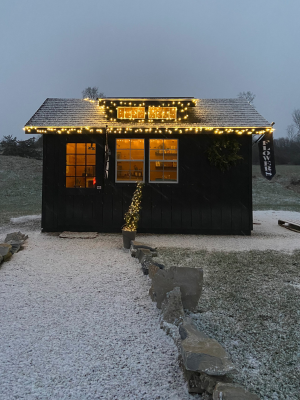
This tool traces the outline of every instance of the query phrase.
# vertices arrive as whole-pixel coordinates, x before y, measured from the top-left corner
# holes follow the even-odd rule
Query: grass
[[[42,161],[33,159],[0,155],[0,224],[8,223],[11,217],[16,217],[24,215],[41,214],[42,165]],[[253,166],[253,210],[264,210],[268,209],[281,210],[300,211],[300,166],[281,165],[276,167],[277,174],[272,181],[268,181],[260,175],[260,166]],[[291,184],[292,181],[297,184]]]
[[[10,218],[24,215],[41,214],[42,184],[42,161],[38,160],[19,157],[7,156],[0,155],[0,225],[9,223]]]
[[[300,388],[300,365],[299,361],[300,325],[299,321],[300,299],[300,281],[299,277],[300,257],[300,251],[289,254],[273,251],[249,251],[243,252],[203,251],[196,251],[189,249],[178,248],[158,248],[158,261],[167,266],[173,265],[203,268],[204,274],[203,292],[200,299],[198,310],[190,315],[200,330],[217,340],[228,352],[233,362],[238,369],[238,373],[232,377],[234,381],[257,393],[263,399],[273,399],[272,393],[277,392],[279,396],[273,398],[297,400]]]
[[[260,173],[260,166],[255,165],[252,167],[253,187],[253,210],[268,210],[272,209],[275,210],[300,211],[300,184],[296,183],[300,180],[300,166],[292,165],[282,165],[276,166],[277,175],[270,181],[266,180]],[[292,180],[297,184],[291,184]]]

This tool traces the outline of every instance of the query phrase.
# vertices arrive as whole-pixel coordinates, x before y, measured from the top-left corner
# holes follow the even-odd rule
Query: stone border
[[[206,398],[213,400],[260,400],[258,396],[233,383],[226,374],[237,372],[227,352],[216,340],[199,331],[190,318],[186,317],[184,310],[195,311],[201,295],[203,283],[203,272],[202,268],[178,267],[165,268],[165,266],[154,261],[153,257],[157,256],[157,249],[141,242],[131,241],[130,254],[139,260],[143,273],[151,278],[152,284],[149,293],[151,299],[157,303],[157,308],[162,309],[161,320],[161,328],[172,337],[179,351],[179,361],[188,384],[188,389],[190,393],[206,394]]]

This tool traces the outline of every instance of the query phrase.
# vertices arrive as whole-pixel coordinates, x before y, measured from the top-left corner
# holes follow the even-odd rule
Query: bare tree
[[[95,100],[98,98],[103,98],[107,97],[101,92],[99,92],[98,87],[88,87],[82,91],[82,98],[87,98]]]
[[[295,109],[292,114],[292,117],[295,125],[298,132],[297,131],[297,135],[300,135],[300,109]]]
[[[253,92],[249,91],[245,92],[241,92],[238,94],[238,98],[247,100],[249,103],[249,104],[253,105],[252,103],[253,101],[256,96]]]
[[[295,141],[296,139],[297,134],[296,131],[295,126],[294,124],[290,124],[289,126],[288,124],[287,131],[287,136],[290,142],[291,141]]]

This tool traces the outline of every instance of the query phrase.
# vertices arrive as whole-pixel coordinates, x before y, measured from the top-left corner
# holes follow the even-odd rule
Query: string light
[[[273,128],[255,128],[249,127],[250,128],[239,127],[224,127],[220,128],[197,126],[190,126],[186,124],[175,126],[158,126],[158,125],[151,127],[132,126],[122,127],[118,126],[108,127],[106,132],[110,133],[115,132],[120,133],[128,133],[133,131],[137,132],[148,133],[154,132],[159,133],[182,133],[183,128],[186,132],[198,134],[203,133],[203,134],[213,132],[215,134],[230,134],[232,133],[240,135],[261,135],[274,132]],[[77,127],[47,127],[27,126],[22,129],[27,133],[36,133],[40,134],[55,133],[84,133],[98,133],[102,134],[105,133],[105,128]]]
[[[139,182],[138,181],[137,186],[132,198],[131,204],[129,208],[124,217],[125,221],[125,226],[124,224],[123,230],[130,231],[136,231],[138,226],[138,222],[140,217],[141,203],[142,195],[142,191],[144,184],[143,182]]]

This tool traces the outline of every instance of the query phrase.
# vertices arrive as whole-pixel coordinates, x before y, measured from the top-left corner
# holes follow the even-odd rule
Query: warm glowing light
[[[144,119],[145,117],[145,108],[143,107],[118,107],[117,110],[117,118],[120,119]],[[113,111],[111,110],[110,110],[111,112]]]
[[[149,106],[149,115],[148,113],[149,119],[176,119],[177,115],[177,108],[175,107],[161,107]]]

